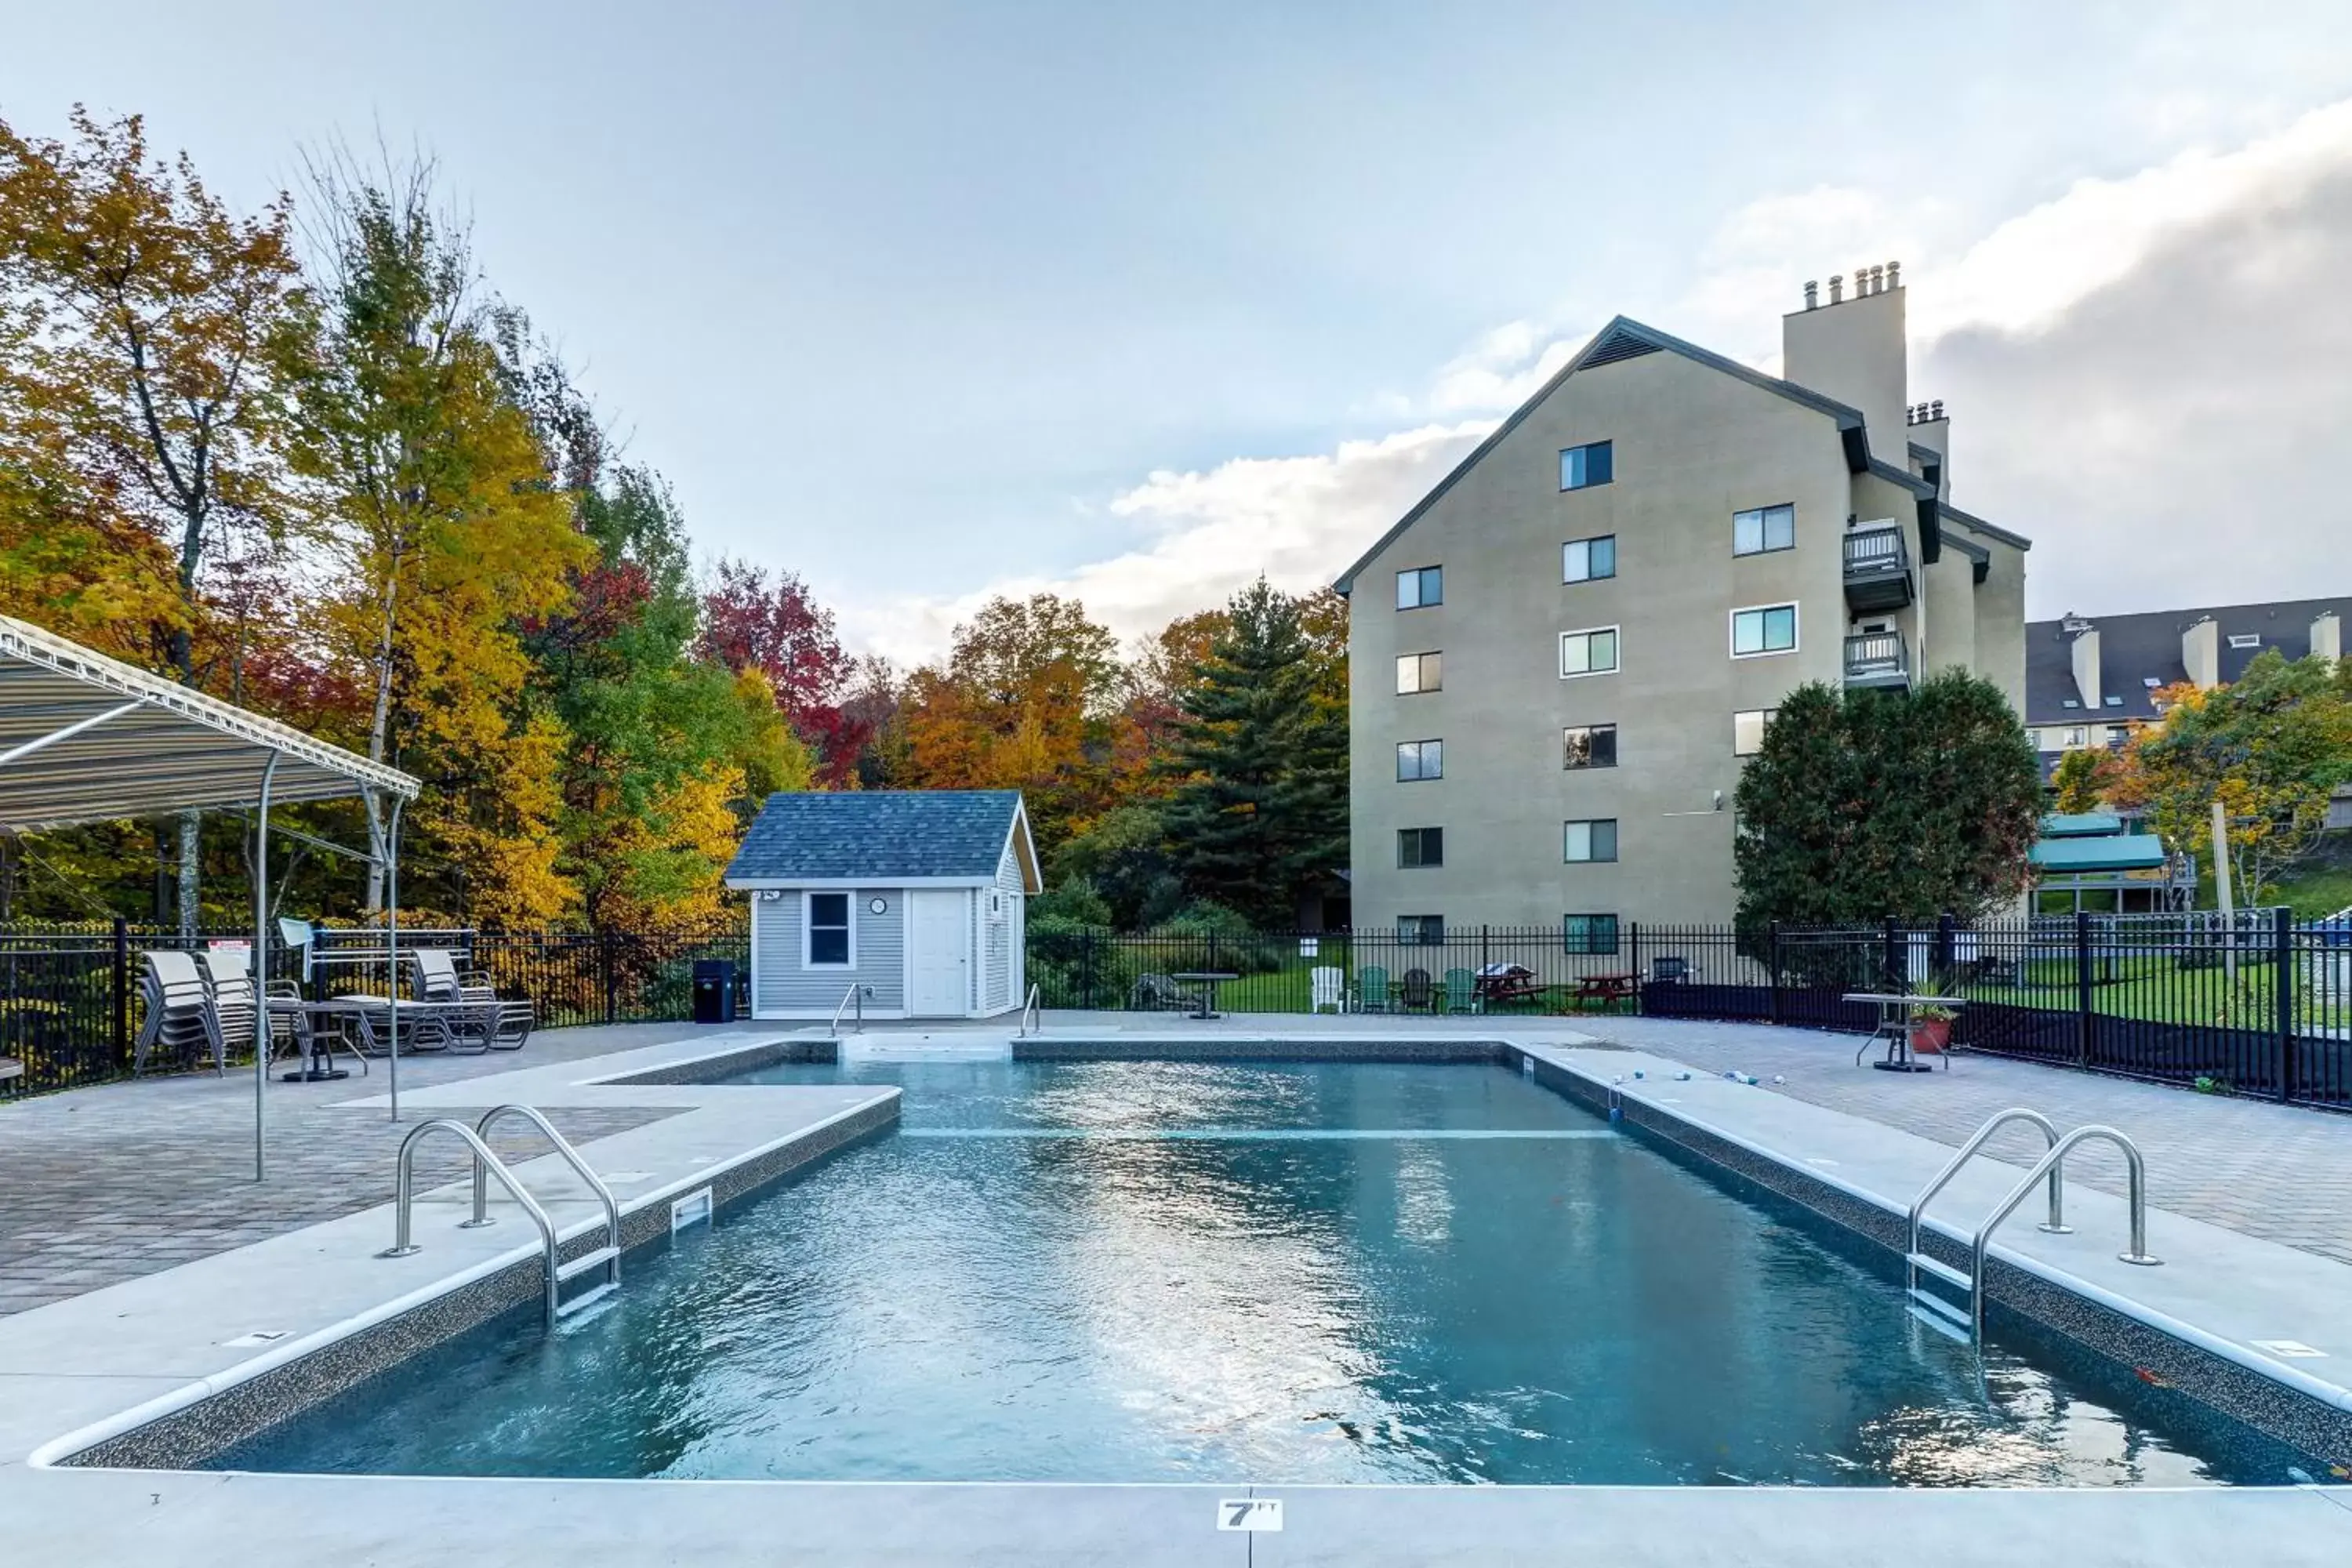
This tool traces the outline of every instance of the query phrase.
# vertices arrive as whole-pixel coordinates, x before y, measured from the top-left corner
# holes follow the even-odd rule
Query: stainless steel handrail
[[[833,1016],[829,1031],[836,1039],[840,1033],[842,1013],[855,1005],[856,1032],[863,1034],[863,1001],[872,989],[871,984],[853,984],[845,994]]]
[[[476,1155],[478,1173],[484,1163],[534,1222],[542,1240],[545,1269],[545,1319],[551,1330],[559,1319],[560,1265],[555,1228],[548,1215],[474,1131],[459,1121],[439,1118],[420,1124],[404,1138],[398,1154],[395,1196],[396,1209],[394,1247],[376,1255],[383,1258],[399,1258],[422,1250],[412,1239],[413,1162],[415,1145],[436,1131],[446,1131],[466,1142]]]
[[[609,1276],[614,1283],[618,1284],[618,1252],[622,1237],[620,1210],[608,1186],[541,1111],[528,1105],[509,1102],[486,1112],[476,1124],[477,1136],[485,1145],[494,1122],[509,1116],[521,1116],[541,1131],[555,1151],[593,1191],[605,1211],[609,1244],[615,1251]],[[464,1224],[470,1228],[492,1223],[487,1213],[488,1171],[478,1156],[475,1165],[473,1186],[473,1218]]]
[[[1908,1240],[1906,1249],[1906,1290],[1918,1289],[1918,1268],[1914,1259],[1920,1255],[1920,1238],[1924,1213],[1929,1203],[1997,1131],[2011,1121],[2031,1121],[2044,1133],[2047,1148],[2056,1148],[2061,1136],[2048,1118],[2028,1108],[2017,1107],[2002,1110],[1983,1123],[1916,1197],[1908,1212]],[[2048,1217],[2038,1228],[2053,1234],[2067,1234],[2070,1230],[2063,1219],[2063,1171],[2054,1165],[2049,1173]]]
[[[1024,1006],[1016,1032],[1016,1037],[1027,1037],[1033,1030],[1033,1019],[1034,1029],[1042,1030],[1041,985],[1033,984]]]
[[[2116,1145],[2126,1162],[2130,1234],[2128,1250],[2117,1255],[2123,1262],[2146,1267],[2158,1266],[2162,1260],[2146,1252],[2144,1162],[2137,1148],[2125,1134],[2113,1128],[2095,1124],[2081,1127],[2063,1137],[2011,1192],[1997,1210],[1985,1221],[1973,1238],[1970,1279],[1974,1328],[1981,1340],[1984,1267],[1991,1235],[2021,1204],[2044,1173],[2055,1170],[2075,1145],[2088,1139],[2102,1139]]]

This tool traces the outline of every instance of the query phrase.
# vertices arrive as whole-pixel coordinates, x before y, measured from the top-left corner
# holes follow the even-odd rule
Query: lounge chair
[[[445,949],[415,949],[412,952],[417,966],[420,998],[430,1002],[471,1004],[473,1008],[446,1015],[447,1043],[454,1047],[480,1039],[479,1049],[518,1049],[523,1045],[534,1025],[533,1006],[528,1000],[502,1001],[487,973],[480,971],[458,972],[455,954]]]
[[[212,998],[193,956],[184,952],[156,950],[144,952],[142,991],[146,1014],[134,1046],[134,1074],[142,1073],[150,1057],[160,1046],[180,1063],[197,1058],[209,1046],[218,1070],[226,1070],[226,1047]]]
[[[1386,1012],[1390,1010],[1390,976],[1386,968],[1380,966],[1367,966],[1359,970],[1357,994],[1357,1010],[1360,1012]]]
[[[1443,976],[1445,997],[1444,1005],[1446,1013],[1475,1013],[1483,1011],[1483,1001],[1479,994],[1475,973],[1467,967],[1448,968]]]

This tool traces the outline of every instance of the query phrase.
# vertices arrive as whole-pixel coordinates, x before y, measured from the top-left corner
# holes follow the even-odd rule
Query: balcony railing
[[[1890,524],[1846,532],[1843,540],[1843,579],[1848,607],[1858,614],[1885,613],[1910,605],[1913,595],[1911,567],[1901,527]]]
[[[1894,631],[1853,634],[1843,638],[1844,681],[1848,686],[1908,689],[1910,682],[1906,647],[1901,633]]]

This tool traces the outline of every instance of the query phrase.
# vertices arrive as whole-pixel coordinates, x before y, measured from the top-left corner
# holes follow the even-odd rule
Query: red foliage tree
[[[772,586],[767,570],[743,561],[721,559],[712,585],[705,594],[700,654],[737,672],[751,667],[763,671],[775,691],[778,706],[801,739],[818,752],[820,780],[836,788],[851,777],[874,729],[870,722],[844,710],[843,699],[856,662],[839,642],[834,613],[817,603],[796,574],[779,571]]]

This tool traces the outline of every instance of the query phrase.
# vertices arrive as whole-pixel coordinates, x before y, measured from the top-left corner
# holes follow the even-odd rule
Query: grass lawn
[[[2254,952],[2240,962],[2234,986],[2223,967],[2183,969],[2171,955],[2095,957],[2092,1005],[2101,1015],[2167,1023],[2200,1024],[2263,1030],[2276,1027],[2277,970],[2273,954]],[[2023,966],[2017,984],[2009,985],[1967,984],[1959,993],[1974,1002],[2070,1010],[2077,1005],[2074,963],[2071,957],[2033,961]],[[2325,971],[2303,956],[2297,979],[2296,1016],[2302,1026],[2343,1027],[2352,1024],[2352,997],[2323,989]]]

